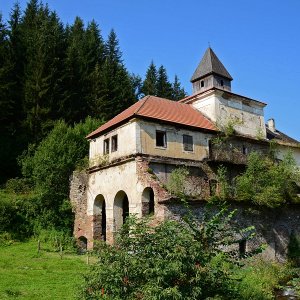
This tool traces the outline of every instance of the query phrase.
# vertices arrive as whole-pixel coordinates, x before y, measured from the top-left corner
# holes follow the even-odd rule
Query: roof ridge
[[[148,95],[147,94],[146,99],[144,99],[144,102],[133,112],[133,116],[134,115],[138,114],[139,110],[144,106],[147,101],[147,100],[152,96]],[[138,101],[143,101],[143,99],[141,100]]]

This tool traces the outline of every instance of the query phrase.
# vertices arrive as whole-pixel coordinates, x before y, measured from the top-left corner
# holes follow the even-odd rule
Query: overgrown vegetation
[[[42,228],[55,229],[71,233],[73,225],[73,216],[70,203],[68,199],[69,191],[69,179],[77,164],[81,164],[82,160],[88,152],[88,143],[85,136],[100,125],[100,121],[87,118],[85,122],[80,123],[74,126],[68,126],[64,121],[58,121],[47,137],[37,146],[31,145],[26,153],[19,160],[22,167],[23,178],[9,180],[0,194],[0,227],[2,232],[5,231],[9,232],[15,236],[27,237],[33,234],[37,234]]]
[[[271,157],[264,157],[257,153],[253,152],[249,156],[247,167],[245,172],[236,178],[236,191],[235,198],[239,201],[248,201],[258,205],[262,205],[270,207],[276,207],[286,203],[300,203],[299,198],[297,195],[297,187],[296,183],[300,181],[299,172],[294,159],[290,152],[282,158],[284,159],[279,161]]]
[[[78,299],[98,299],[102,296],[106,299],[207,299],[215,297],[214,299],[239,299],[237,287],[239,278],[235,277],[235,272],[242,260],[237,247],[232,246],[238,242],[237,232],[228,224],[234,214],[223,207],[219,212],[213,213],[208,209],[206,217],[202,222],[198,222],[189,213],[184,222],[170,221],[165,221],[154,227],[149,225],[149,219],[138,219],[134,217],[130,217],[122,228],[114,246],[104,245],[99,252],[99,261],[85,278],[85,283]],[[246,255],[250,256],[261,251],[261,247]],[[249,234],[249,238],[253,235]]]

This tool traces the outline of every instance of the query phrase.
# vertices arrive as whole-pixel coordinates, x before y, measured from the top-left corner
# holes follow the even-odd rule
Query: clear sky
[[[300,141],[300,98],[299,94],[300,76],[300,0],[279,1],[275,0],[216,0],[212,1],[192,0],[74,0],[48,0],[49,7],[56,11],[64,23],[71,23],[78,14],[86,23],[94,18],[99,25],[104,38],[113,27],[119,39],[124,61],[129,71],[143,76],[152,59],[156,65],[162,64],[166,67],[171,81],[176,73],[187,92],[191,94],[191,85],[189,81],[209,43],[234,79],[232,83],[232,91],[239,94],[262,101],[268,104],[265,110],[265,119],[275,118],[277,128]],[[0,10],[6,20],[14,2],[10,0],[0,0]],[[21,7],[25,8],[26,0],[20,0]]]

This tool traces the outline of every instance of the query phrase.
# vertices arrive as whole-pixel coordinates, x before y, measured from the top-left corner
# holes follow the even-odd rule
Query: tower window
[[[119,136],[115,135],[113,137],[112,135],[111,142],[112,142],[111,147],[111,151],[113,152],[117,151],[118,147],[118,137]]]
[[[162,147],[166,148],[167,146],[166,132],[164,131],[156,131],[156,146],[158,147]]]
[[[103,145],[103,154],[106,155],[104,154],[109,154],[109,139],[105,139]]]
[[[184,151],[193,151],[193,137],[189,135],[183,135],[183,145]]]
[[[200,82],[201,88],[204,87],[204,80],[203,80]]]

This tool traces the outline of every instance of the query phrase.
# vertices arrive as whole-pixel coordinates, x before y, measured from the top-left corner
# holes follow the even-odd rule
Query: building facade
[[[300,148],[299,143],[276,129],[274,120],[270,120],[265,125],[264,110],[266,103],[236,94],[231,91],[231,76],[211,48],[208,48],[191,79],[194,94],[177,102],[153,96],[145,97],[87,136],[90,143],[89,167],[86,173],[74,173],[72,179],[70,197],[73,204],[75,215],[74,235],[88,248],[93,248],[95,241],[102,240],[113,243],[115,235],[125,221],[128,214],[135,214],[139,217],[154,214],[154,220],[158,222],[167,218],[179,218],[184,212],[184,208],[174,200],[165,187],[170,177],[171,172],[179,166],[186,166],[189,170],[189,176],[186,183],[186,189],[191,199],[191,205],[196,213],[200,214],[203,209],[203,202],[209,198],[216,183],[216,171],[219,164],[228,165],[232,178],[243,171],[247,162],[247,157],[251,151],[267,153],[270,139],[275,139],[279,146],[281,156],[287,151],[291,149],[300,167]],[[255,219],[242,217],[241,225],[258,225],[258,230],[259,242],[266,242],[269,246],[266,254],[272,258],[284,257],[287,247],[285,240],[287,231],[300,233],[300,215],[298,208],[292,212],[293,222],[289,218],[291,214],[281,211],[282,218],[269,210]],[[227,142],[221,146],[213,142],[217,136],[230,132]],[[266,227],[263,231],[259,231],[262,226]],[[248,245],[249,249],[256,245]],[[281,234],[277,234],[276,227]],[[240,216],[244,215],[241,209]]]

